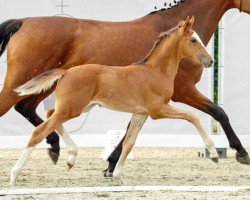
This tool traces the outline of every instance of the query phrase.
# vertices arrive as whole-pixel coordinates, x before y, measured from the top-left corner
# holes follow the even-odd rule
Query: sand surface
[[[127,160],[124,169],[123,177],[124,185],[189,185],[193,186],[202,185],[211,185],[240,186],[245,185],[250,186],[250,166],[243,165],[236,162],[233,150],[228,150],[228,159],[220,159],[219,164],[213,163],[210,159],[200,158],[197,155],[197,150],[194,148],[134,148],[134,160]],[[110,178],[104,178],[101,171],[107,167],[107,162],[99,158],[101,152],[101,148],[80,148],[78,155],[76,165],[68,172],[66,167],[67,155],[66,149],[62,150],[60,159],[57,165],[53,165],[46,153],[46,149],[36,149],[32,154],[23,171],[18,179],[17,184],[14,188],[62,187],[106,186],[114,186],[118,184]],[[75,194],[66,194],[26,195],[20,195],[0,197],[0,199],[96,199],[100,200],[105,199],[147,199],[151,200],[156,199],[238,199],[250,199],[250,191],[230,192],[189,192],[151,191],[149,192],[114,192]],[[0,150],[0,188],[8,188],[9,176],[11,168],[15,163],[21,153],[19,148],[14,150]]]

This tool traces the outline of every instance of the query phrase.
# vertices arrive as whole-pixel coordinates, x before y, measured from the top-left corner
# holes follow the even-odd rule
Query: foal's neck
[[[152,68],[159,69],[159,72],[162,73],[169,78],[174,79],[177,73],[179,63],[182,58],[182,55],[180,54],[179,45],[179,36],[176,34],[172,34],[169,38],[165,38],[154,50],[149,57],[146,62],[146,66]]]

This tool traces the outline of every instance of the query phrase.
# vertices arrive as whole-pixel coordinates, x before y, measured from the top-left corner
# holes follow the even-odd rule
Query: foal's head
[[[194,22],[194,18],[193,16],[190,20],[189,17],[186,20],[179,23],[179,35],[180,33],[179,44],[180,50],[183,57],[191,59],[193,61],[203,65],[206,67],[211,67],[213,63],[213,59],[210,54],[207,50],[203,43],[198,35],[192,28]]]

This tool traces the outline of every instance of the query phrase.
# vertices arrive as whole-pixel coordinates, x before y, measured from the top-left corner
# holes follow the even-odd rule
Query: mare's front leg
[[[211,116],[220,123],[224,131],[229,142],[229,146],[237,151],[236,156],[237,161],[241,163],[241,164],[245,164],[250,165],[250,159],[248,154],[244,147],[242,145],[239,139],[235,133],[231,125],[228,117],[224,110],[220,107],[212,102],[198,91],[196,87],[194,85],[190,85],[189,87],[182,91],[179,91],[180,87],[176,87],[174,95],[172,99],[174,101],[176,101],[184,103],[200,110],[210,115]]]
[[[41,100],[45,98],[45,96],[43,95],[48,95],[48,92],[47,94],[41,94],[34,96],[29,97],[21,101],[17,104],[16,103],[15,110],[18,112],[23,116],[31,123],[35,126],[37,126],[44,122],[43,121],[37,114],[36,111],[36,109]],[[60,152],[59,138],[58,134],[54,131],[46,137],[47,141],[51,146],[52,147],[48,149],[48,153],[50,157],[54,164],[56,164],[59,158]]]
[[[62,118],[59,117],[61,116],[53,115],[51,118],[47,119],[47,120],[37,127],[35,129],[33,132],[31,137],[26,148],[22,153],[14,167],[12,168],[11,173],[11,179],[9,184],[11,185],[15,185],[16,180],[18,176],[21,172],[30,155],[37,144],[38,144],[53,131],[54,131],[60,127],[60,126],[63,122]]]
[[[122,168],[127,157],[134,145],[139,132],[140,131],[148,116],[146,115],[134,114],[132,117],[128,131],[127,131],[125,139],[124,139],[122,151],[121,155],[118,161],[114,170],[113,175],[114,180],[117,180],[121,185],[122,183],[122,178],[121,180],[122,172]]]
[[[184,119],[188,121],[194,125],[201,136],[204,142],[205,146],[208,150],[210,153],[210,157],[212,161],[217,162],[218,162],[218,154],[216,150],[213,142],[210,136],[206,132],[202,125],[201,124],[199,118],[195,115],[192,112],[175,108],[167,104],[163,104],[153,108],[150,111],[150,115],[152,118],[153,119],[170,118],[175,119]]]

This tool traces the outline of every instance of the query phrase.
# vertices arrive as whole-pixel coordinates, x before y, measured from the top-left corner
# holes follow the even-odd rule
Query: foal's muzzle
[[[199,58],[201,62],[204,66],[206,68],[212,67],[214,62],[215,61],[211,58],[208,58],[203,55],[200,55]]]
[[[209,68],[213,66],[214,61],[212,60],[209,61],[202,64],[206,67],[204,68]]]

